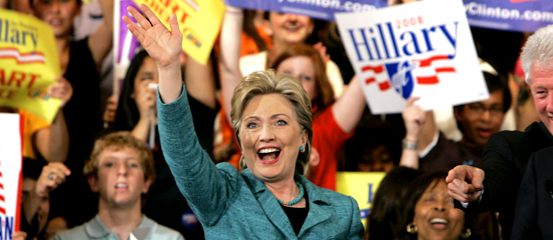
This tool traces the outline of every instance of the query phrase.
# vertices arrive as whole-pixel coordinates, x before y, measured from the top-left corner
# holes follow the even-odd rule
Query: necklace
[[[296,183],[299,188],[300,192],[297,198],[293,199],[293,200],[286,203],[279,199],[276,200],[281,204],[286,206],[290,206],[295,204],[297,203],[303,198],[304,194],[304,189],[301,183],[297,181],[296,182]]]

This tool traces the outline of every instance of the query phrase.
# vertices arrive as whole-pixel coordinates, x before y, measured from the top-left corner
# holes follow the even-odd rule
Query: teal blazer
[[[204,228],[206,239],[344,239],[363,239],[363,227],[360,220],[360,213],[357,203],[353,198],[330,190],[317,187],[303,176],[296,174],[294,178],[303,184],[307,196],[309,211],[301,230],[297,236],[281,206],[273,195],[266,187],[263,182],[255,177],[248,169],[238,172],[236,168],[227,163],[222,163],[215,166],[209,155],[200,147],[194,128],[185,90],[184,87],[181,96],[176,100],[167,104],[162,103],[158,93],[157,101],[158,119],[161,143],[164,155],[179,188]]]

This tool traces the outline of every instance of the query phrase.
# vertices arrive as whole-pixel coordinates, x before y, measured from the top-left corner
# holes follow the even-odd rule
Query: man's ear
[[[149,190],[149,188],[153,182],[151,177],[147,177],[149,178],[145,181],[144,186],[142,190],[142,192],[143,194],[147,194]]]
[[[462,118],[461,113],[459,110],[459,108],[455,107],[454,108],[454,114],[456,121],[461,121]],[[461,108],[463,107],[465,106],[461,106]]]
[[[87,178],[87,181],[91,189],[94,193],[98,193],[99,191],[98,184],[98,180],[96,176],[92,175]]]

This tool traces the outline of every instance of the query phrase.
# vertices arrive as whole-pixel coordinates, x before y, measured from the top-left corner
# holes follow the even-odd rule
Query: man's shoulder
[[[62,240],[81,239],[86,239],[90,238],[87,233],[85,229],[85,225],[89,223],[84,223],[84,224],[74,227],[73,228],[58,232],[53,238],[55,240]]]
[[[145,220],[150,222],[155,225],[155,231],[150,234],[148,239],[157,240],[182,240],[185,238],[177,231],[157,223],[153,220],[145,217]]]

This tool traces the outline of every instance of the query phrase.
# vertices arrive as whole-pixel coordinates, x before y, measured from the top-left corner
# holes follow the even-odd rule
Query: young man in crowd
[[[458,126],[462,133],[462,139],[458,142],[448,139],[443,133],[438,130],[431,111],[426,112],[419,106],[414,104],[418,98],[410,98],[407,102],[407,106],[403,113],[406,129],[406,135],[403,141],[403,151],[400,165],[428,171],[441,170],[449,170],[458,165],[468,165],[479,166],[482,161],[483,150],[491,135],[499,131],[503,122],[504,116],[511,103],[511,96],[508,88],[498,76],[487,72],[483,72],[490,95],[488,99],[477,102],[454,106],[454,113]]]
[[[99,197],[98,214],[90,221],[80,226],[59,233],[53,238],[57,240],[68,239],[117,239],[121,240],[132,239],[184,239],[180,233],[160,225],[143,215],[141,211],[143,203],[143,194],[146,194],[155,176],[153,157],[151,151],[139,140],[133,137],[130,132],[117,132],[105,136],[96,141],[89,161],[85,164],[84,173],[93,192],[98,193]]]

